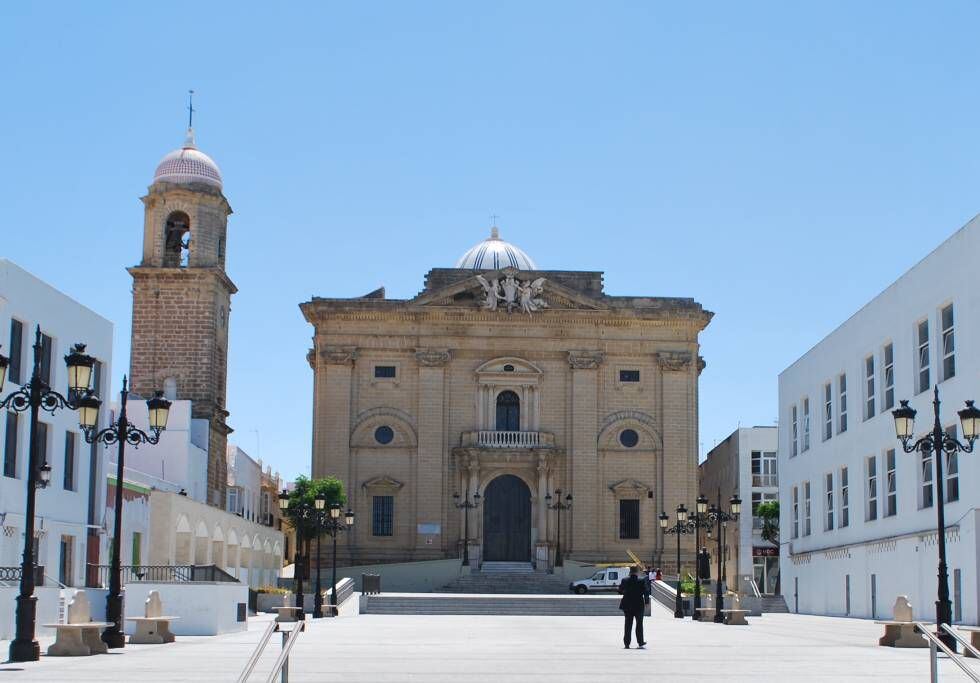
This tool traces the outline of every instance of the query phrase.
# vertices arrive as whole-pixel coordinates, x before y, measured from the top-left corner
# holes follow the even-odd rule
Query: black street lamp
[[[354,513],[349,507],[344,515],[344,519],[340,520],[341,512],[341,506],[335,503],[330,506],[329,517],[325,518],[322,528],[332,539],[332,587],[330,597],[330,603],[334,608],[333,613],[336,617],[337,597],[336,593],[337,575],[337,537],[340,532],[352,530],[354,522]]]
[[[946,553],[944,507],[944,485],[941,455],[945,453],[951,457],[959,452],[971,453],[980,428],[980,409],[975,408],[973,400],[966,401],[966,407],[958,412],[964,437],[968,443],[964,445],[945,432],[940,421],[940,403],[937,385],[934,389],[934,422],[931,432],[913,442],[915,412],[904,399],[900,403],[900,407],[892,412],[895,424],[897,438],[901,441],[905,453],[921,452],[925,457],[934,456],[936,475],[934,481],[936,492],[938,551],[938,595],[936,603],[937,637],[951,650],[956,651],[957,641],[942,628],[943,624],[949,625],[953,622],[949,592]]]
[[[59,409],[77,410],[79,398],[88,395],[95,359],[85,354],[85,346],[77,343],[65,360],[68,371],[68,398],[52,389],[42,377],[42,350],[41,331],[37,326],[33,348],[33,368],[29,382],[0,401],[0,409],[5,408],[18,413],[30,411],[30,429],[24,543],[19,591],[16,601],[16,622],[15,639],[10,643],[9,658],[11,662],[38,661],[40,654],[40,648],[35,636],[37,598],[34,594],[35,584],[34,557],[34,531],[36,499],[36,489],[46,487],[50,481],[51,469],[47,462],[40,463],[37,431],[39,410],[53,414]],[[98,407],[96,398],[96,409],[79,411],[80,426],[84,429],[93,428],[97,422]],[[10,359],[0,355],[0,391],[2,391]]]
[[[552,497],[550,493],[545,496],[545,503],[548,508],[557,512],[556,546],[555,567],[563,567],[563,555],[561,549],[561,511],[568,510],[572,507],[573,498],[571,494],[567,494],[563,502],[561,496],[563,490],[559,488],[555,490],[555,496],[556,502],[552,503]]]
[[[124,376],[120,404],[120,412],[117,422],[95,433],[95,427],[83,428],[86,442],[91,443],[101,442],[108,447],[118,442],[118,452],[115,497],[114,534],[112,540],[112,551],[109,590],[106,599],[106,621],[112,624],[103,631],[102,639],[108,648],[121,648],[125,645],[122,583],[121,578],[121,552],[123,487],[125,448],[127,443],[135,448],[144,443],[154,445],[158,443],[161,433],[166,428],[171,402],[164,398],[161,391],[146,401],[151,435],[135,427],[129,421],[127,416],[128,388],[126,375]],[[90,394],[78,399],[78,409],[81,415],[84,411],[91,411],[93,425],[99,409],[99,400]]]
[[[469,499],[468,489],[466,493],[466,498],[460,503],[460,496],[457,492],[453,496],[455,508],[464,510],[464,541],[462,562],[462,566],[470,566],[468,547],[469,543],[468,529],[469,531],[468,517],[470,509],[476,509],[480,503],[481,495],[478,491],[474,493],[472,503]]]
[[[722,612],[724,604],[723,600],[722,583],[724,574],[723,543],[724,534],[728,521],[738,521],[740,514],[741,501],[737,495],[733,495],[730,500],[730,512],[725,512],[721,507],[721,493],[719,487],[717,505],[712,505],[708,512],[708,518],[717,525],[717,552],[718,570],[716,582],[716,587],[714,621],[721,624],[724,620]],[[707,533],[710,537],[711,530],[709,525]]]
[[[299,613],[298,617],[302,620],[304,612],[304,605],[303,582],[305,571],[302,552],[302,531],[300,527],[299,520],[307,516],[310,511],[310,504],[302,503],[294,509],[291,515],[294,519],[293,527],[296,533],[296,546],[294,554],[294,580],[296,588],[295,606],[299,608]],[[280,509],[284,512],[290,509],[289,490],[283,489],[279,496]]]
[[[700,531],[702,527],[708,527],[712,521],[708,518],[708,500],[702,493],[696,500],[696,510],[694,515],[690,517],[689,521],[693,524],[695,536],[695,578],[694,601],[694,610],[692,614],[692,619],[696,620],[700,620],[701,616],[699,610],[701,606],[701,592],[700,588],[701,576],[700,558],[699,553],[701,548],[700,541]]]
[[[679,504],[676,510],[676,522],[673,526],[669,526],[669,516],[663,511],[659,516],[659,524],[662,532],[666,534],[675,534],[677,538],[677,551],[676,559],[677,563],[678,577],[675,596],[675,605],[674,618],[683,618],[684,614],[681,593],[681,549],[680,538],[682,534],[690,534],[695,532],[695,527],[688,518],[688,512],[684,504]]]
[[[314,520],[317,527],[317,537],[316,550],[317,554],[315,591],[314,602],[313,618],[318,619],[323,617],[322,608],[321,569],[321,537],[320,528],[323,524],[324,510],[326,503],[326,495],[322,492],[317,494],[314,500],[315,514]]]

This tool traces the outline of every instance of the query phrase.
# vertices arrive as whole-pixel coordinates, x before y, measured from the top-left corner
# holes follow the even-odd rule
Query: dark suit
[[[649,595],[645,580],[640,578],[636,574],[632,574],[620,583],[618,590],[622,597],[619,607],[624,613],[625,618],[624,639],[624,645],[629,646],[631,642],[631,635],[634,619],[636,624],[635,631],[638,644],[644,644],[643,625],[643,619],[646,601]]]

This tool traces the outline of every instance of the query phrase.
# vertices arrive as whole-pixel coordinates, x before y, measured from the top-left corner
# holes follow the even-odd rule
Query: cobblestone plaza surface
[[[928,681],[928,649],[895,649],[876,646],[881,627],[862,620],[780,614],[751,618],[748,628],[676,620],[657,606],[646,627],[649,643],[646,650],[622,649],[620,617],[402,616],[351,615],[312,622],[295,647],[290,666],[290,681],[391,682],[528,681],[546,678],[563,681],[702,681],[713,679],[732,681]],[[46,658],[37,663],[0,665],[0,681],[141,681],[235,681],[270,617],[251,618],[248,632],[218,637],[180,637],[174,645],[129,646],[122,652],[84,658]],[[272,665],[279,642],[278,634],[250,680],[263,681]],[[966,680],[950,661],[941,661],[941,680]],[[979,672],[980,664],[968,660]]]

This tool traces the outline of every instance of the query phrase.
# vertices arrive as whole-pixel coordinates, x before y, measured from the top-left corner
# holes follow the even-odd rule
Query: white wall
[[[240,583],[208,583],[182,584],[141,582],[126,584],[124,608],[126,617],[142,617],[145,613],[145,602],[150,591],[155,590],[159,592],[165,616],[175,616],[180,618],[171,622],[171,631],[178,636],[202,636],[247,631],[247,616],[248,586]],[[246,605],[246,621],[237,621],[239,603]],[[134,622],[127,621],[125,631],[130,636],[135,630]]]
[[[59,409],[55,414],[41,413],[41,421],[48,425],[47,458],[52,469],[51,486],[37,492],[36,529],[39,533],[39,560],[49,578],[58,579],[63,535],[72,538],[73,559],[72,585],[84,585],[90,496],[93,495],[94,524],[98,524],[104,504],[104,451],[96,448],[94,469],[92,465],[92,451],[78,428],[77,412]],[[62,394],[67,393],[67,370],[63,361],[74,342],[86,343],[86,352],[102,362],[100,396],[105,400],[116,386],[111,366],[113,324],[5,259],[0,259],[0,342],[4,355],[10,355],[11,317],[23,323],[21,362],[22,382],[30,378],[35,325],[54,340],[51,357],[52,388]],[[27,466],[29,443],[29,413],[21,413],[18,420],[16,478],[0,476],[0,518],[4,532],[0,538],[0,566],[19,565],[24,542]],[[75,483],[72,491],[64,487],[66,434],[75,434]],[[7,417],[4,413],[0,418],[0,462],[4,457]],[[20,387],[9,380],[4,387],[4,397]],[[102,410],[101,425],[106,425],[108,410]]]
[[[233,514],[240,514],[250,521],[258,521],[259,513],[262,471],[261,466],[244,451],[236,445],[229,443],[227,447],[227,486],[239,488],[239,496],[237,508],[233,510],[228,507],[226,502],[226,509]]]
[[[884,396],[882,360],[885,344],[894,345],[894,403],[906,398],[919,413],[916,426],[919,435],[932,426],[932,391],[916,392],[916,323],[929,320],[931,384],[939,383],[942,426],[959,426],[956,414],[965,399],[980,398],[980,279],[975,261],[980,249],[980,220],[974,219],[779,375],[779,439],[783,590],[791,610],[795,605],[795,585],[799,583],[799,611],[835,615],[845,613],[845,580],[850,575],[851,616],[871,617],[870,575],[877,576],[877,616],[890,609],[897,594],[909,594],[917,617],[927,618],[934,613],[936,552],[936,507],[920,507],[921,456],[902,452]],[[950,595],[954,570],[960,569],[962,619],[976,624],[978,616],[975,523],[980,471],[973,455],[958,456],[960,499],[945,506],[949,535]],[[940,308],[950,303],[954,306],[956,375],[948,380],[941,377]],[[792,539],[792,488],[798,485],[803,508],[802,483],[811,484],[811,534]],[[810,449],[792,456],[791,406],[798,405],[801,434],[803,397],[810,399]],[[895,448],[897,515],[885,516],[886,452]],[[877,470],[878,518],[869,521],[866,469],[869,456],[874,456]],[[875,358],[875,415],[865,420],[865,357]],[[832,382],[834,430],[830,440],[822,440],[823,385]],[[824,477],[833,474],[835,528],[825,530]],[[844,372],[847,378],[848,428],[839,432],[838,376]],[[841,469],[848,467],[849,525],[841,528]]]

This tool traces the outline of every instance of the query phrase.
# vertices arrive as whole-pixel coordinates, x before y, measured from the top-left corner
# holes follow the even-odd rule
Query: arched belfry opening
[[[188,215],[181,211],[174,211],[167,217],[165,225],[165,239],[163,267],[187,267],[189,259],[190,237],[190,220]]]
[[[498,394],[496,400],[496,431],[520,431],[520,399],[514,391],[506,390]]]

